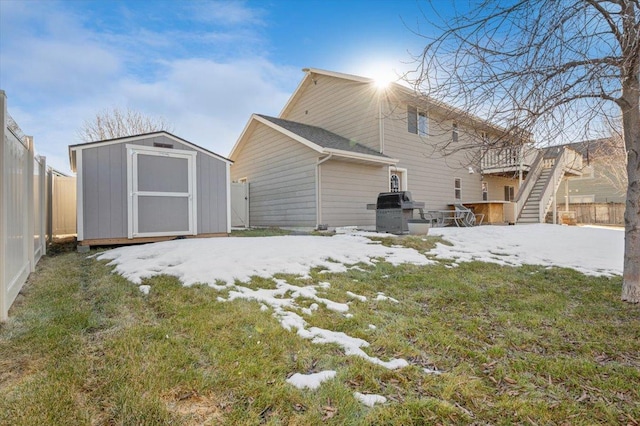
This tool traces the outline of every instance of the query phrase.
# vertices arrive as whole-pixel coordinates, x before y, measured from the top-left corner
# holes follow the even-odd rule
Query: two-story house
[[[241,224],[254,226],[329,227],[351,225],[370,226],[375,224],[375,212],[366,209],[367,203],[374,203],[379,193],[394,190],[410,190],[414,200],[425,202],[427,210],[446,209],[451,203],[514,202],[523,182],[537,159],[542,164],[539,154],[528,142],[514,141],[499,127],[424,96],[398,84],[379,86],[373,79],[316,69],[304,69],[305,76],[277,118],[253,114],[230,154],[232,181],[248,185],[248,219],[243,208],[232,208],[232,216],[242,217]],[[489,149],[488,141],[503,140],[504,149]],[[514,209],[508,206],[503,214],[513,216]],[[498,221],[516,221],[502,216]],[[525,208],[522,201],[516,216]]]

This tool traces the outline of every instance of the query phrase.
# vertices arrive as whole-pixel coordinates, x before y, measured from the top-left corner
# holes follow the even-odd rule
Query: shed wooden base
[[[229,233],[210,233],[208,234],[204,234],[181,236],[146,237],[136,238],[131,239],[125,238],[90,239],[86,240],[78,241],[78,246],[98,246],[121,245],[139,244],[157,242],[174,240],[179,239],[203,238],[224,237],[228,237]]]

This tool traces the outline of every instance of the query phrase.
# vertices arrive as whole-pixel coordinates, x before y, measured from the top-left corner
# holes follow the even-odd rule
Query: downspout
[[[381,94],[379,92],[378,97],[379,111],[379,137],[380,153],[384,153],[384,126],[383,107],[381,98]]]
[[[325,162],[332,158],[333,154],[334,153],[330,153],[330,154],[323,158],[318,160],[316,164],[315,174],[316,184],[316,229],[321,224],[322,220],[321,198],[320,194],[321,188],[321,181],[320,183],[321,175],[321,170],[320,165]]]

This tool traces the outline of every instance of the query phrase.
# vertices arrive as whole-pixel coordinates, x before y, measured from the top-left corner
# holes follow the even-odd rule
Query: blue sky
[[[47,157],[48,164],[64,172],[69,171],[67,145],[81,142],[76,135],[85,120],[90,120],[96,113],[112,107],[129,108],[154,116],[162,116],[171,124],[176,135],[226,156],[253,112],[277,115],[303,76],[302,68],[311,67],[372,77],[403,72],[412,68],[410,53],[419,53],[424,41],[415,31],[422,33],[429,27],[423,14],[430,7],[421,0],[344,0],[180,1],[0,0],[0,86],[7,94],[9,111],[25,133],[34,136],[38,153]],[[449,6],[448,0],[441,0],[441,4],[444,10]]]

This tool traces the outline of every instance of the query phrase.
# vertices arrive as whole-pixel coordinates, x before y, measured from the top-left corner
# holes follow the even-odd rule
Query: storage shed
[[[230,234],[230,166],[233,161],[164,131],[68,146],[72,172],[77,172],[77,243],[82,246],[138,243],[166,240],[180,236],[221,236]]]

